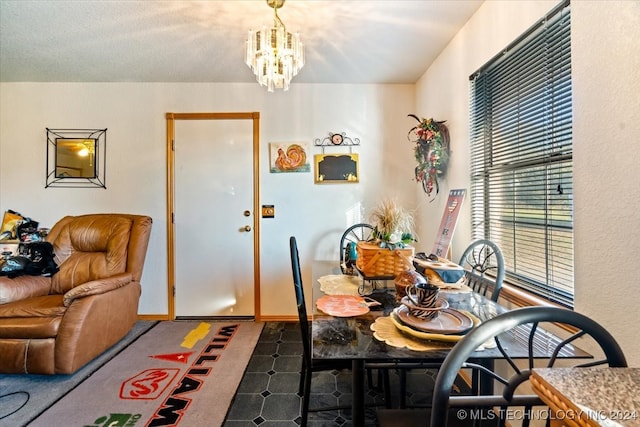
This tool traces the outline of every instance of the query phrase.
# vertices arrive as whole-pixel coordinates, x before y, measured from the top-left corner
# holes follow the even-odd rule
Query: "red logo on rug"
[[[143,371],[122,383],[120,391],[120,399],[133,399],[150,400],[158,398],[170,384],[180,371],[178,368],[165,368],[163,369],[150,369]]]
[[[180,363],[187,364],[188,360],[190,356],[194,352],[184,352],[184,353],[162,354],[149,356],[149,357],[157,359],[172,361]]]

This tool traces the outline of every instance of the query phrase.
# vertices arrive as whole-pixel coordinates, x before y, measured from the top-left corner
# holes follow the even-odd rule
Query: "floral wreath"
[[[416,119],[420,123],[410,129],[407,136],[409,140],[415,144],[414,152],[417,165],[415,168],[415,177],[417,182],[421,183],[424,190],[428,197],[435,191],[434,198],[439,192],[439,186],[438,177],[445,174],[449,158],[449,133],[448,128],[444,125],[445,121],[437,121],[431,118],[427,119],[419,117],[413,114],[407,115]]]

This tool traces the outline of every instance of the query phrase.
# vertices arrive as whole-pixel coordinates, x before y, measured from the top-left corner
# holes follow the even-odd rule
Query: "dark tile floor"
[[[266,323],[225,420],[224,427],[283,426],[296,426],[300,424],[300,398],[297,394],[302,351],[299,327],[298,323],[269,322]],[[311,406],[348,405],[351,401],[351,376],[349,371],[313,373]],[[435,372],[427,370],[411,370],[407,376],[407,405],[424,405],[430,402]],[[351,426],[350,409],[340,411],[310,412],[308,426],[312,427],[331,426]],[[374,405],[384,405],[383,393],[374,386],[367,389],[367,403],[366,426],[376,426],[376,410]],[[390,376],[393,406],[397,406],[399,379],[397,372],[391,371]],[[374,374],[374,384],[377,379]]]

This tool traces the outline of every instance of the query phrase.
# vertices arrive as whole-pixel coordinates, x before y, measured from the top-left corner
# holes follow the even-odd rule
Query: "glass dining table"
[[[393,367],[400,363],[415,363],[438,364],[442,362],[456,341],[426,340],[404,334],[400,340],[385,339],[384,331],[374,331],[379,324],[386,323],[392,311],[398,306],[395,295],[395,287],[392,281],[388,281],[386,286],[376,286],[374,291],[370,296],[381,304],[370,308],[368,312],[351,316],[331,316],[316,308],[316,302],[325,294],[318,279],[330,277],[339,280],[340,269],[336,262],[328,261],[315,261],[312,267],[313,284],[312,357],[316,359],[344,359],[352,361],[352,421],[354,426],[363,426],[365,418],[365,366],[373,363],[379,367]],[[468,313],[478,322],[486,321],[509,309],[475,292],[439,292],[447,300],[450,308]],[[515,336],[511,337],[501,337],[501,342],[508,350],[509,356],[513,358],[526,358],[528,354],[527,345]],[[505,358],[496,347],[489,345],[472,354],[473,361],[491,367],[496,359]],[[342,290],[348,289],[348,284],[344,284]],[[349,282],[349,278],[345,276],[345,283]],[[487,386],[480,384],[481,389]]]

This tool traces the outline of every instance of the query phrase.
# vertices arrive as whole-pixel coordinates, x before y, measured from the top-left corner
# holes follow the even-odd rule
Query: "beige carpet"
[[[29,427],[72,426],[152,426],[213,427],[222,425],[226,414],[263,327],[263,323],[239,321],[169,321],[160,323],[32,422]]]

